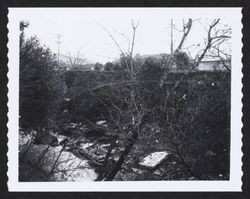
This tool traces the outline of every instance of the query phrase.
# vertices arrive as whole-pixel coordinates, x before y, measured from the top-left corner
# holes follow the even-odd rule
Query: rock
[[[67,138],[67,136],[59,135],[57,135],[57,139],[59,143],[61,142]]]
[[[53,176],[54,180],[57,181],[63,181],[80,182],[89,181],[93,181],[97,178],[97,174],[93,171],[95,170],[88,169],[84,169],[84,172],[83,169],[75,169],[75,170],[71,172],[72,171],[66,171],[65,173],[63,172],[59,173],[55,173]]]
[[[159,170],[156,170],[152,173],[155,175],[159,175],[159,176],[163,173]]]
[[[111,144],[102,144],[99,146],[105,149],[108,149],[110,145]]]
[[[206,156],[210,157],[214,157],[217,156],[213,151],[209,150],[208,152],[207,150]]]
[[[163,162],[163,160],[165,160],[169,154],[167,151],[161,151],[159,152],[154,152],[143,158],[139,163],[139,165],[146,168],[153,169],[157,166]]]
[[[86,149],[94,145],[92,144],[94,143],[81,143],[80,147]]]
[[[88,163],[88,161],[77,157],[70,152],[62,151],[62,152],[55,166],[53,174],[50,177],[52,181],[93,181],[98,177],[94,170]],[[54,147],[50,147],[48,151],[47,148],[48,146],[44,145],[36,145],[32,144],[23,161],[27,165],[31,165],[35,166],[48,175],[53,167],[53,166],[63,147],[62,146]],[[41,155],[47,150],[47,151],[41,159]]]
[[[197,180],[199,179],[193,176],[187,179],[190,180]]]
[[[39,131],[41,132],[38,132],[35,138],[34,143],[35,144],[40,144],[53,146],[57,146],[58,144],[58,140],[56,136],[44,131]]]
[[[21,152],[26,151],[24,150],[28,147],[32,140],[32,135],[28,134],[19,133],[19,141],[18,139],[19,145],[19,152]]]
[[[140,170],[136,168],[132,168],[132,171],[136,173]]]
[[[67,137],[65,138],[59,142],[59,145],[62,146],[66,145],[69,141],[69,139]]]
[[[106,123],[106,121],[105,120],[101,120],[95,123],[98,125],[102,125]]]

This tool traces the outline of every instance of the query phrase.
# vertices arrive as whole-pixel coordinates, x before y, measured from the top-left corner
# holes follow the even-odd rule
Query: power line
[[[173,53],[173,19],[171,19],[171,48],[170,46],[171,50],[170,48],[171,52],[171,56]]]
[[[56,40],[57,38],[56,42],[58,46],[58,56],[57,54],[58,64],[60,60],[60,44],[62,43],[61,39],[62,35],[60,34],[55,34],[56,36]]]

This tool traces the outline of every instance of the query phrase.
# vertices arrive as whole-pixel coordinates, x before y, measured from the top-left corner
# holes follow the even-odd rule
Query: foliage
[[[94,70],[99,71],[103,68],[103,65],[99,63],[96,63],[94,66]]]
[[[146,98],[150,98],[148,106],[150,110],[155,109],[147,117],[150,122],[154,121],[161,130],[165,147],[175,154],[185,166],[187,173],[200,179],[216,179],[220,173],[227,179],[229,174],[230,128],[230,73],[220,72],[197,72],[188,75],[177,84],[170,85],[163,88],[156,89]],[[178,82],[180,75],[169,74],[168,79],[174,79]]]
[[[104,70],[107,71],[111,71],[113,67],[113,64],[111,62],[107,62],[104,66]]]
[[[41,46],[41,45],[37,37],[31,37],[30,39],[24,40],[23,36],[25,35],[21,34],[20,39],[21,46],[20,47],[20,126],[24,128],[37,128],[47,126],[53,114],[53,109],[51,108],[55,105],[54,103],[60,94],[60,90],[61,85],[60,80],[58,76],[54,70],[54,66],[56,65],[55,57],[50,50],[51,49]],[[21,30],[23,31],[23,25],[20,25]]]
[[[192,66],[191,65],[189,56],[184,52],[178,51],[179,52],[175,52],[174,55],[174,61],[176,65],[178,71],[179,70],[188,70],[192,69]]]

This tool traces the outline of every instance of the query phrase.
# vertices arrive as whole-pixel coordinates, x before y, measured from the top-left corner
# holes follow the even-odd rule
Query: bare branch
[[[108,30],[108,29],[101,24],[95,21],[95,23],[102,27],[102,28],[114,42],[117,47],[123,56],[124,55],[126,54],[122,49],[116,40],[113,36]]]
[[[196,57],[196,65],[200,65],[199,64],[205,56],[209,50],[212,46],[225,41],[225,39],[227,39],[231,37],[230,35],[231,31],[230,29],[219,31],[220,30],[215,30],[215,26],[216,27],[220,20],[221,19],[215,19],[211,24],[208,29],[207,33],[207,37],[205,41],[206,45],[204,49],[202,50],[201,54],[198,53]],[[212,32],[214,29],[215,31],[213,35]],[[221,35],[220,33],[221,31]]]
[[[181,40],[176,50],[174,51],[178,51],[181,50],[182,47],[184,42],[188,35],[191,29],[192,25],[192,19],[188,19],[188,22],[185,24],[184,20],[183,23],[183,35]]]

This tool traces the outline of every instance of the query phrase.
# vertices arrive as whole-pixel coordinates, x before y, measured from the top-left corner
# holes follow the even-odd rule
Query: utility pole
[[[171,50],[170,48],[171,52],[171,56],[173,53],[173,19],[171,19],[171,48],[170,46]]]
[[[60,60],[60,44],[62,43],[61,40],[61,36],[63,35],[59,34],[55,34],[57,39],[56,42],[58,46],[58,56],[57,54],[58,64]]]

